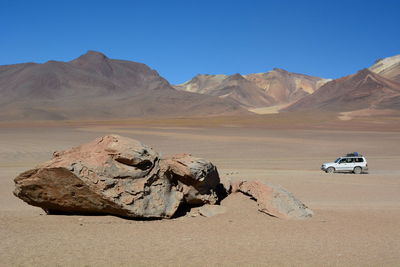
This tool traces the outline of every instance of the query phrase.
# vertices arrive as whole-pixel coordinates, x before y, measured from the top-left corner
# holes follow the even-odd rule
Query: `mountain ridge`
[[[329,80],[321,78],[295,73],[291,73],[283,69],[275,68],[270,72],[242,75],[238,74],[228,75],[220,74],[216,75],[202,74],[197,75],[187,82],[173,86],[179,90],[219,96],[233,99],[246,108],[268,107],[267,106],[287,104],[313,92]],[[236,85],[232,86],[232,80],[238,81]],[[246,94],[246,98],[240,97]]]
[[[236,73],[232,75],[218,74],[198,74],[185,83],[173,86],[156,71],[142,63],[110,58],[100,52],[89,50],[88,52],[67,62],[51,60],[43,63],[28,62],[0,66],[0,120],[68,120],[91,119],[116,119],[146,117],[173,117],[251,114],[248,110],[261,114],[272,112],[320,111],[339,112],[366,109],[400,109],[400,55],[377,60],[374,64],[353,74],[332,80],[291,72],[276,67],[270,71],[243,75]]]

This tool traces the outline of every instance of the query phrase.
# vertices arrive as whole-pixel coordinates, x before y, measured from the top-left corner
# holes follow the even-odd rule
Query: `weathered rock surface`
[[[263,212],[272,216],[284,219],[304,219],[312,216],[314,213],[291,193],[281,187],[258,181],[240,181],[232,184],[233,190],[241,192],[254,198],[257,202],[259,211]]]
[[[43,208],[48,213],[93,214],[110,214],[135,218],[171,218],[175,213],[180,205],[192,205],[215,204],[220,200],[216,190],[219,183],[219,177],[216,167],[206,160],[192,157],[186,154],[161,159],[157,152],[138,141],[116,135],[109,135],[97,139],[92,142],[61,152],[55,152],[53,159],[39,166],[35,169],[24,172],[15,178],[16,187],[14,194],[29,204]]]
[[[219,199],[219,195],[217,195],[217,189],[220,183],[220,179],[216,167],[210,162],[204,159],[194,157],[189,154],[180,154],[173,156],[165,158],[165,163],[167,164],[171,171],[177,179],[178,183],[177,187],[184,195],[185,202],[191,205],[200,205],[205,203],[216,204]]]

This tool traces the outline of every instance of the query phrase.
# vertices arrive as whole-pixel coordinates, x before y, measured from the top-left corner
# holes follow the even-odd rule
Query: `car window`
[[[363,158],[356,158],[355,161],[358,162],[364,162]]]
[[[341,159],[339,163],[347,163],[347,159],[346,158],[342,158],[344,159]]]
[[[347,158],[346,161],[348,163],[353,163],[354,162],[354,158]]]
[[[335,161],[335,163],[338,163],[341,159],[342,158],[337,158]]]

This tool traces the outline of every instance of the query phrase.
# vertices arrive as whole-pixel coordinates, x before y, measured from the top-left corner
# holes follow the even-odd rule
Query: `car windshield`
[[[341,158],[337,158],[335,161],[335,163],[338,163],[339,162]]]

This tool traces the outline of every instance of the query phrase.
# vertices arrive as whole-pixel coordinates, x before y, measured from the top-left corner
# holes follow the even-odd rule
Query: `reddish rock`
[[[272,216],[284,219],[302,219],[310,217],[313,215],[313,212],[299,200],[295,198],[293,194],[282,188],[278,186],[273,185],[259,181],[243,181],[234,183],[233,187],[239,191],[254,198],[257,202],[258,207],[259,211],[266,213]]]
[[[214,204],[219,200],[215,190],[219,182],[218,173],[214,165],[205,160],[185,155],[177,156],[162,160],[157,152],[138,141],[116,135],[110,135],[96,139],[92,142],[61,152],[55,152],[53,159],[33,169],[20,174],[15,180],[16,187],[13,193],[29,204],[43,208],[48,213],[89,214],[110,214],[135,218],[169,218],[173,216],[180,205],[205,204]]]

